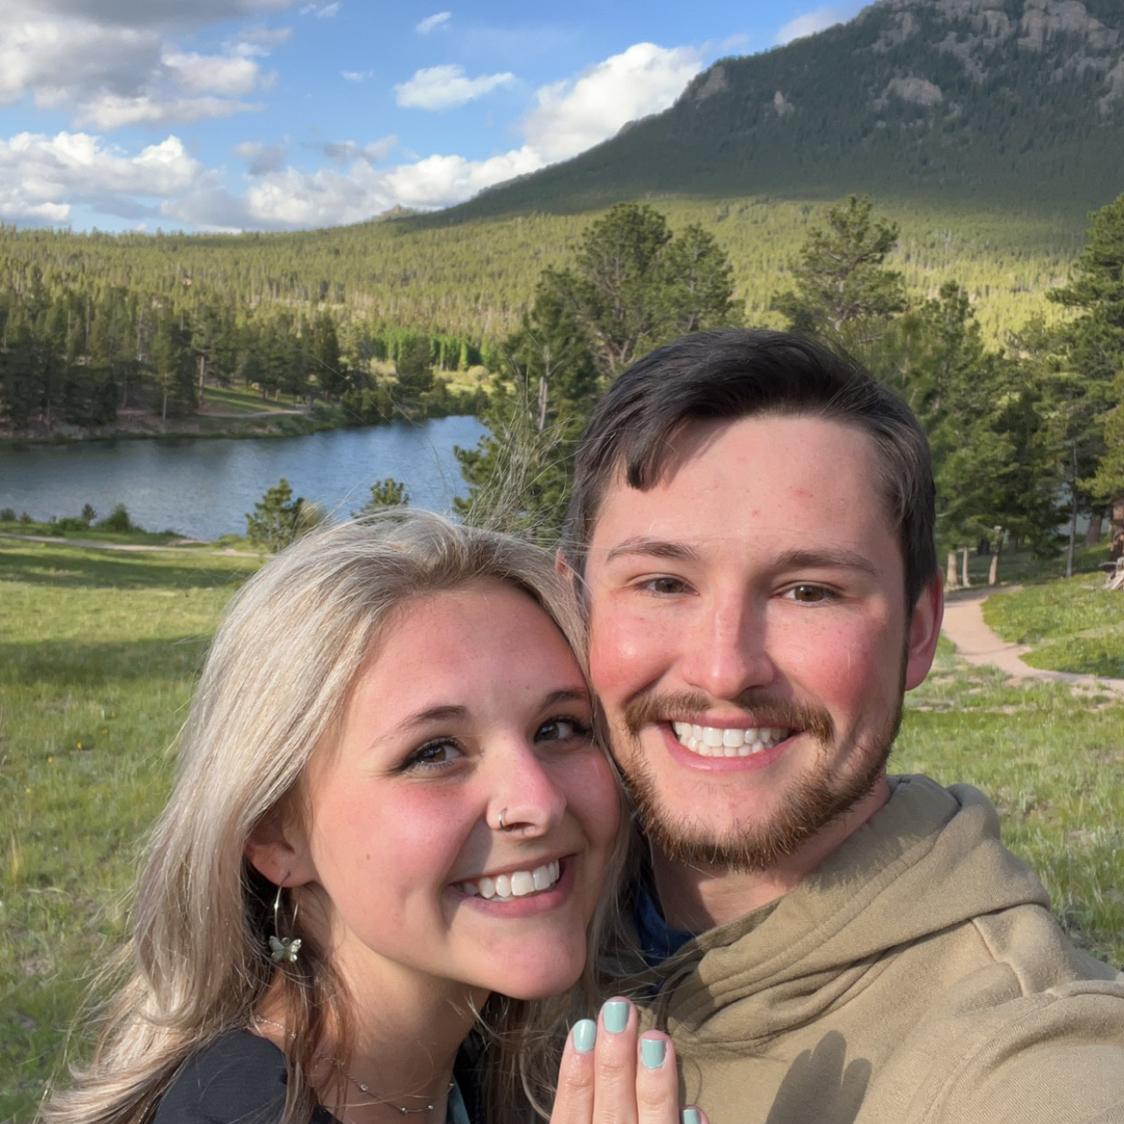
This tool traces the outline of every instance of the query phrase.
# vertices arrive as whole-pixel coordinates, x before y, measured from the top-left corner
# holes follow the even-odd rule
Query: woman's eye
[[[402,765],[404,770],[431,768],[441,767],[450,764],[462,756],[462,752],[455,742],[450,740],[437,740],[425,744],[411,754]]]
[[[786,595],[796,602],[811,604],[824,602],[832,599],[834,595],[832,591],[822,586],[808,583],[802,583],[792,587],[787,591]]]
[[[686,584],[682,579],[670,576],[660,576],[647,579],[642,582],[640,587],[647,592],[663,595],[668,595],[682,593],[688,588]]]
[[[593,735],[589,725],[575,718],[569,717],[560,717],[551,719],[541,724],[536,733],[536,741],[563,742],[578,740],[586,741]]]

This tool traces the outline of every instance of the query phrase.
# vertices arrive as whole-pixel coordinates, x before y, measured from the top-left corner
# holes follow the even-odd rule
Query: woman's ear
[[[260,821],[251,834],[244,848],[245,858],[256,870],[272,883],[279,886],[299,886],[315,880],[316,874],[305,832],[297,825],[293,817],[276,808]]]

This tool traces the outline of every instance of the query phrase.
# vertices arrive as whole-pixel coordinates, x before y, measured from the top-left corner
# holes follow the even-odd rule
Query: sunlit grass
[[[1124,677],[1124,592],[1106,589],[1103,574],[1081,574],[1071,579],[1032,586],[988,599],[983,608],[985,620],[1003,639],[1031,646],[1032,650],[1022,658],[1033,667],[1113,677]]]
[[[896,772],[925,772],[944,783],[967,782],[977,786],[995,802],[1000,814],[1005,842],[1032,866],[1048,888],[1056,911],[1076,940],[1106,960],[1124,967],[1124,749],[1124,700],[1106,693],[1075,694],[1068,686],[1054,683],[1012,682],[994,668],[968,666],[943,641],[936,666],[928,681],[907,697],[906,715],[892,763]]]
[[[196,672],[222,606],[257,561],[193,553],[123,554],[0,540],[0,804],[5,810],[0,838],[0,1120],[28,1120],[46,1077],[57,1063],[62,1033],[76,1008],[88,968],[102,964],[107,944],[122,935],[121,895],[134,875],[137,844],[165,798],[169,768],[166,752],[182,720]]]

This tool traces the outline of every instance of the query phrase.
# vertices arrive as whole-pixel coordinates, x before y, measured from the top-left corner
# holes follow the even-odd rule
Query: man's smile
[[[795,732],[792,728],[775,726],[753,727],[720,727],[695,724],[683,721],[673,721],[671,725],[680,744],[693,753],[708,757],[747,757],[776,746]]]

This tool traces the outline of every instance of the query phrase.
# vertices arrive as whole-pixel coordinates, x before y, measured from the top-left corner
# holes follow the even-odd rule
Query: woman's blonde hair
[[[509,583],[531,595],[564,634],[584,672],[584,630],[578,608],[544,551],[509,536],[455,524],[432,514],[402,511],[313,532],[267,563],[235,596],[213,641],[180,740],[174,789],[150,839],[136,893],[132,941],[122,954],[126,981],[103,1014],[103,1029],[93,1060],[45,1104],[40,1118],[52,1124],[143,1124],[187,1057],[224,1032],[249,1025],[270,983],[283,972],[284,1017],[293,1045],[287,1056],[288,1088],[283,1124],[307,1121],[316,1102],[306,1076],[327,1047],[325,1031],[332,1027],[332,1055],[347,1057],[350,1024],[345,989],[322,950],[298,922],[288,930],[303,941],[298,961],[275,965],[268,950],[274,888],[243,859],[253,829],[295,795],[313,750],[339,719],[361,661],[407,600],[489,578]],[[557,1040],[573,1010],[596,1000],[589,967],[585,979],[570,995],[532,1005],[494,996],[482,1011],[488,1121],[527,1119],[526,1097],[541,1104],[553,1085]]]

